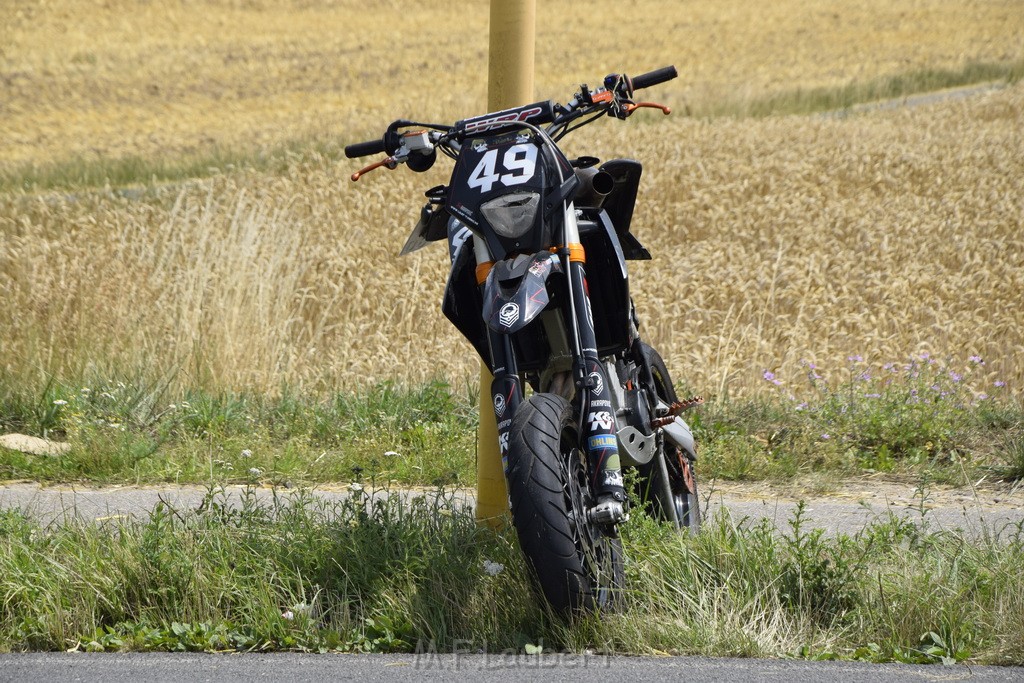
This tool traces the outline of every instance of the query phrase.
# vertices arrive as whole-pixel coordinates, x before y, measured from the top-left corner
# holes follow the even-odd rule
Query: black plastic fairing
[[[447,228],[450,216],[441,206],[434,205],[428,202],[421,210],[420,219],[414,227],[410,235],[399,254],[403,256],[414,252],[422,248],[431,242],[445,239],[448,234]]]
[[[475,276],[476,264],[472,239],[463,239],[459,244],[452,243],[452,265],[444,293],[442,304],[442,312],[473,346],[486,365],[493,370],[488,341],[487,331],[481,312],[483,308],[483,299]]]
[[[608,214],[619,236],[629,232],[642,172],[642,164],[634,160],[626,159],[612,159],[601,165],[600,170],[610,175],[613,180],[613,188],[604,200],[602,207]]]
[[[446,207],[451,214],[470,227],[485,240],[492,258],[500,260],[517,253],[532,253],[555,246],[561,234],[563,202],[574,194],[579,182],[568,161],[561,152],[529,130],[499,135],[474,137],[464,142],[452,172]],[[481,207],[509,194],[522,195],[535,194],[539,199],[539,207],[529,224],[521,224],[521,230],[500,234],[485,219]]]

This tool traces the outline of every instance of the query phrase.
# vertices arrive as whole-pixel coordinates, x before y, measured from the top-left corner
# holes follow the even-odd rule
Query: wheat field
[[[485,0],[431,0],[419,3],[379,0],[6,0],[0,4],[0,168],[76,158],[200,154],[212,148],[272,148],[284,139],[361,140],[398,116],[445,121],[481,112],[485,101],[489,3]],[[593,83],[608,72],[636,73],[675,63],[681,78],[658,89],[657,95],[679,109],[698,112],[795,88],[838,86],[921,69],[957,68],[968,62],[1005,62],[1024,59],[1024,13],[1019,0],[847,0],[831,3],[791,0],[760,3],[747,0],[593,0],[584,5],[566,0],[537,0],[536,97],[564,100],[581,80]]]
[[[645,334],[692,390],[709,395],[743,395],[776,389],[761,378],[766,369],[796,387],[808,360],[839,373],[853,354],[876,366],[925,352],[961,363],[978,354],[987,362],[975,379],[979,393],[998,380],[1017,393],[1024,384],[1024,198],[1024,86],[1018,84],[956,100],[838,117],[779,116],[762,119],[637,116],[625,123],[601,121],[567,141],[569,153],[635,157],[646,165],[633,231],[656,258],[633,266],[631,283]],[[223,168],[211,177],[124,194],[99,190],[0,194],[0,367],[8,380],[41,387],[53,376],[73,382],[99,376],[163,379],[175,386],[274,392],[285,386],[311,392],[356,389],[387,378],[410,383],[441,376],[457,384],[475,382],[478,360],[438,311],[448,260],[439,246],[400,260],[396,255],[422,204],[421,190],[446,180],[442,163],[426,174],[376,172],[354,184],[347,179],[356,164],[312,153],[290,157],[283,172]],[[479,111],[485,90],[486,4],[375,2],[25,2],[3,7],[0,165],[46,164],[73,157],[193,154],[211,146],[257,149],[294,139],[362,140],[397,115],[448,120]],[[777,3],[636,1],[615,30],[606,27],[621,5],[601,0],[584,17],[572,2],[539,3],[537,93],[562,99],[576,82],[624,67],[640,71],[676,62],[683,76],[656,95],[678,109],[727,98],[755,98],[792,87],[837,85],[911,69],[1021,59],[1024,15],[1018,2],[847,2],[833,8],[792,0]]]

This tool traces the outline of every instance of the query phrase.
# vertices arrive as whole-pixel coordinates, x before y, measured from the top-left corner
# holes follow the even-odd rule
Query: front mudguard
[[[482,315],[489,329],[497,333],[508,335],[523,329],[547,307],[550,302],[547,282],[552,275],[564,273],[561,262],[555,254],[543,250],[530,256],[524,255],[498,262],[489,272],[484,287],[484,305]]]

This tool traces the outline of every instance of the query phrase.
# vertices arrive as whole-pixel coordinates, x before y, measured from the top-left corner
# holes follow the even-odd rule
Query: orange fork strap
[[[572,243],[568,245],[570,262],[574,262],[585,263],[586,261],[584,248],[583,248],[582,244],[576,243]],[[564,247],[560,246],[550,248],[551,253],[557,253]]]
[[[478,285],[482,285],[487,279],[489,273],[494,265],[494,261],[488,261],[477,265],[475,271],[477,283]]]

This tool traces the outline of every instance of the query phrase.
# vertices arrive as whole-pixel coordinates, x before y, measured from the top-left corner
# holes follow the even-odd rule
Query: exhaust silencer
[[[580,181],[580,185],[575,194],[574,201],[576,205],[589,207],[600,208],[605,198],[614,188],[614,179],[609,173],[594,167],[576,169],[576,174]]]

